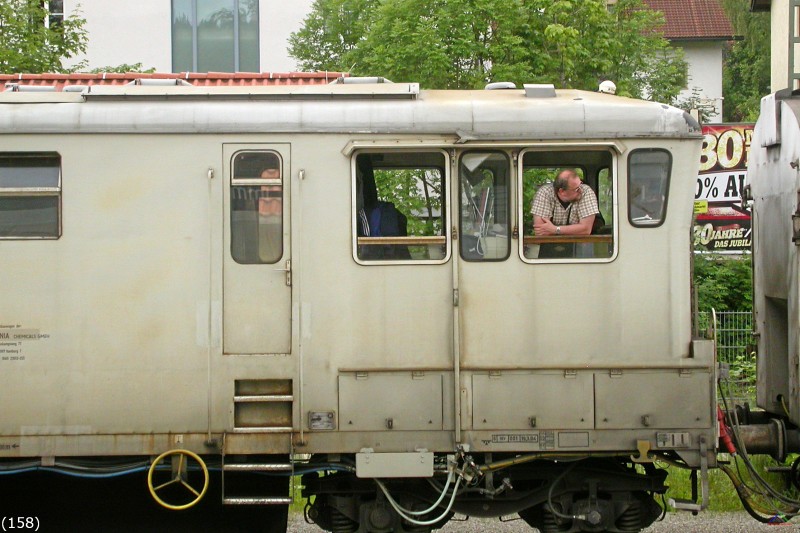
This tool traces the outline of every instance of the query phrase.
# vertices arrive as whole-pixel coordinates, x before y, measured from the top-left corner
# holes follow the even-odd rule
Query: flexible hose
[[[458,490],[459,485],[461,481],[461,476],[456,481],[450,501],[447,507],[440,516],[430,520],[419,521],[405,513],[409,512],[403,508],[392,498],[384,484],[376,478],[375,481],[381,489],[389,502],[398,514],[405,520],[414,525],[426,526],[435,524],[445,518],[449,513],[454,503]]]

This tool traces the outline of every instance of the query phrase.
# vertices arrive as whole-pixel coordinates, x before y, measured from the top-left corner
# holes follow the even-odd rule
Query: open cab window
[[[356,260],[361,263],[413,262],[440,263],[446,261],[448,256],[447,215],[446,203],[447,193],[447,155],[441,151],[383,151],[357,153],[353,159],[353,235]]]
[[[613,224],[615,220],[613,186],[614,155],[609,149],[597,149],[567,150],[525,150],[520,154],[521,174],[522,206],[520,235],[523,259],[533,261],[557,261],[572,260],[607,261],[614,257],[615,251]],[[534,201],[537,207],[535,211],[543,217],[546,210],[548,220],[561,227],[577,223],[586,217],[594,216],[589,234],[536,235],[534,228]],[[564,169],[573,169],[582,182],[580,193],[573,201],[562,200],[554,187],[554,181]]]

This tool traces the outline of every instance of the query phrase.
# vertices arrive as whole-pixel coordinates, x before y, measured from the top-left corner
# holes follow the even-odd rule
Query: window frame
[[[450,156],[447,150],[438,148],[418,148],[414,146],[401,146],[396,148],[371,148],[354,150],[350,155],[351,207],[350,212],[351,251],[353,260],[359,265],[370,266],[403,265],[432,265],[445,264],[450,260],[452,247],[451,243],[452,239],[450,230],[452,218],[450,204],[451,192],[451,171]],[[368,154],[388,154],[386,153],[397,154],[439,154],[442,158],[442,186],[441,201],[444,214],[442,225],[442,235],[436,238],[444,238],[443,244],[445,252],[443,257],[439,259],[363,259],[359,257],[358,250],[359,245],[358,240],[358,195],[357,174],[358,170],[357,159],[359,155]],[[418,168],[437,168],[420,165]]]
[[[565,263],[574,264],[609,263],[615,261],[619,254],[619,176],[618,172],[622,150],[618,143],[588,143],[584,144],[572,144],[554,145],[548,144],[528,146],[520,150],[516,158],[517,174],[517,207],[518,255],[523,262],[529,264],[556,264]],[[612,225],[611,239],[612,253],[607,257],[593,257],[589,258],[573,257],[545,258],[528,258],[525,254],[525,238],[530,236],[525,234],[524,221],[525,210],[530,211],[530,204],[525,206],[524,197],[524,175],[525,169],[524,158],[526,154],[535,152],[562,153],[587,152],[606,152],[610,158],[610,164],[598,167],[598,171],[602,168],[607,168],[611,172],[612,202],[612,220],[605,223]],[[585,184],[586,182],[587,166],[578,164],[562,164],[555,167],[579,168],[583,171]],[[593,189],[598,196],[599,183],[594,183]],[[599,174],[592,179],[598,180]]]
[[[673,164],[673,157],[671,152],[665,148],[653,147],[646,147],[633,149],[627,156],[627,175],[626,179],[627,193],[626,206],[628,222],[633,228],[642,229],[657,228],[663,225],[666,221],[668,215],[668,211]],[[646,221],[634,221],[631,213],[632,203],[632,182],[631,161],[634,155],[640,152],[661,152],[666,154],[668,162],[666,182],[664,189],[664,199],[661,218],[655,223],[649,223]]]
[[[232,260],[239,265],[273,265],[279,263],[286,253],[285,228],[286,197],[285,192],[285,162],[281,153],[273,149],[243,149],[235,151],[231,156],[230,163],[230,181],[228,194],[229,230],[230,246],[228,251]],[[243,262],[238,259],[233,250],[234,241],[233,202],[233,190],[237,187],[247,187],[260,188],[267,186],[281,186],[281,220],[280,243],[280,253],[274,261],[265,261]],[[243,154],[268,154],[277,158],[280,178],[276,179],[254,177],[236,178],[236,159]],[[255,208],[258,209],[258,201]]]
[[[62,166],[62,158],[59,152],[52,151],[35,152],[0,152],[0,159],[11,158],[45,158],[52,159],[57,158],[58,162],[57,186],[45,187],[40,186],[32,187],[5,187],[0,184],[0,197],[6,198],[56,197],[56,225],[57,229],[55,235],[0,235],[0,240],[59,240],[63,233],[62,222],[62,177],[63,173]]]
[[[181,72],[187,70],[198,73],[200,62],[200,45],[198,31],[200,22],[198,18],[198,1],[204,0],[170,0],[171,61],[173,72]],[[191,50],[192,62],[190,70],[176,67],[176,40],[175,29],[176,3],[186,3],[187,1],[190,12],[189,20],[191,27]],[[232,68],[214,68],[206,70],[212,70],[242,72],[242,43],[243,37],[240,27],[241,10],[242,4],[241,0],[230,0],[232,8],[233,33],[232,37],[233,47]],[[256,20],[255,29],[255,65],[246,65],[245,70],[254,70],[250,67],[257,66],[256,70],[260,71],[261,50],[260,37],[260,4],[255,3],[257,11],[254,15]],[[248,55],[253,51],[247,51],[244,55]]]
[[[60,10],[58,7],[59,3],[51,0],[46,0],[46,4],[48,15],[45,20],[45,24],[48,29],[54,29],[63,25],[63,23],[65,16],[63,0],[60,0]]]
[[[460,237],[458,245],[458,252],[459,260],[474,263],[480,263],[501,262],[506,261],[510,258],[514,246],[512,245],[514,220],[513,219],[514,211],[512,200],[512,191],[514,183],[514,157],[509,151],[498,148],[472,148],[461,151],[458,155],[456,166],[458,173],[457,179],[458,183],[457,206],[458,204],[458,219],[457,226]],[[465,233],[462,214],[464,207],[462,203],[461,178],[461,165],[464,157],[474,153],[495,154],[499,154],[505,157],[508,167],[506,199],[506,210],[508,218],[507,224],[508,236],[508,244],[507,253],[501,257],[486,259],[478,259],[465,257],[462,252],[461,246]]]

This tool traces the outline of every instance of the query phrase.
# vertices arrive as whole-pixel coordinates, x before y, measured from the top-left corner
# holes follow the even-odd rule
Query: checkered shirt
[[[580,187],[582,191],[581,197],[578,201],[570,203],[565,209],[557,198],[552,183],[548,183],[541,186],[537,192],[532,203],[531,212],[534,216],[538,216],[550,219],[553,224],[557,226],[576,224],[585,217],[599,213],[597,198],[591,187],[582,183]]]

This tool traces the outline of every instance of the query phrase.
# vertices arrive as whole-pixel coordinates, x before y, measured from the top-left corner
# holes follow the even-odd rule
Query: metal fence
[[[716,329],[717,340],[716,344],[718,362],[727,364],[729,368],[729,381],[734,402],[740,404],[747,402],[753,407],[755,406],[756,386],[756,343],[752,333],[752,312],[740,312],[726,311],[716,313],[717,322]],[[711,312],[699,312],[698,317],[698,323],[701,333],[710,338],[713,333],[711,326]]]

